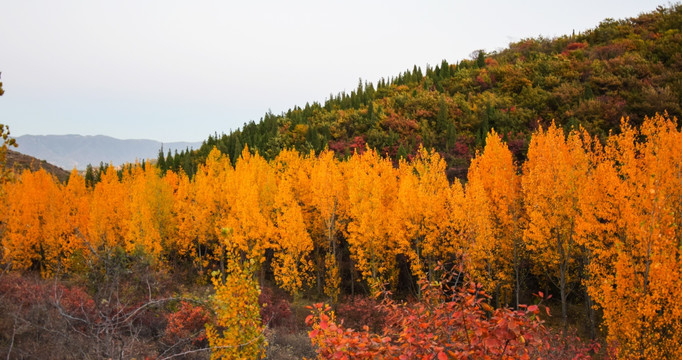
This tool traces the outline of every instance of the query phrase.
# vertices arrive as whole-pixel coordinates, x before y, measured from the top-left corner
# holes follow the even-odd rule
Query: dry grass
[[[269,344],[266,351],[266,359],[271,360],[298,360],[304,358],[313,359],[316,357],[316,353],[305,330],[294,330],[284,327],[278,327],[267,331],[266,336]]]

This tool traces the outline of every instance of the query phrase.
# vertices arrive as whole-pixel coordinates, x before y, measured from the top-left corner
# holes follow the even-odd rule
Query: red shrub
[[[563,343],[556,343],[554,338],[548,333],[539,317],[541,307],[537,305],[523,307],[517,311],[505,308],[493,309],[488,303],[489,296],[475,283],[454,289],[447,289],[440,283],[422,282],[422,300],[411,304],[398,304],[388,298],[382,306],[386,314],[386,325],[382,335],[373,332],[365,325],[362,330],[354,330],[339,323],[330,307],[318,304],[312,309],[314,313],[306,318],[306,323],[313,328],[309,335],[321,358],[334,359],[481,359],[488,358],[507,359],[554,358],[552,354],[566,358],[587,359],[592,348],[582,346],[579,340],[565,338]],[[564,353],[550,349],[550,345],[564,345]]]
[[[384,316],[383,309],[378,301],[374,298],[363,296],[355,296],[353,297],[347,297],[337,305],[336,314],[345,327],[356,328],[361,328],[366,324],[372,331],[377,331],[382,328],[384,321]]]
[[[192,343],[196,345],[206,339],[205,329],[205,325],[210,319],[209,313],[203,307],[194,305],[188,302],[182,301],[179,309],[176,311],[167,315],[167,319],[168,323],[166,329],[165,340],[171,343],[176,343],[186,339],[191,339]]]
[[[262,323],[271,327],[286,325],[291,325],[292,313],[290,303],[282,297],[277,295],[270,287],[263,287],[259,298],[259,302],[261,309],[261,315]]]
[[[589,45],[585,42],[572,42],[574,43],[570,43],[566,46],[566,50],[569,51],[571,51],[581,49],[589,47],[587,46]]]

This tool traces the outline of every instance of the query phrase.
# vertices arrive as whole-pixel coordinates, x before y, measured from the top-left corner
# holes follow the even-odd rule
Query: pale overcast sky
[[[291,0],[281,1],[59,0],[0,0],[0,68],[5,95],[0,98],[0,123],[9,124],[13,135],[74,134],[92,135],[101,134],[124,139],[143,138],[164,141],[201,141],[214,132],[228,132],[251,120],[259,120],[268,109],[280,113],[295,105],[303,106],[306,102],[323,101],[332,93],[354,90],[359,78],[374,82],[382,77],[395,76],[414,65],[439,64],[443,58],[453,63],[469,56],[476,49],[493,50],[506,47],[509,42],[536,36],[553,37],[592,28],[605,18],[622,19],[651,11],[667,2],[644,0],[510,1],[506,0],[454,1]]]

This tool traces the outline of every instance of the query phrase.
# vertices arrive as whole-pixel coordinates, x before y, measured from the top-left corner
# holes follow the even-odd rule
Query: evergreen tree
[[[479,68],[481,68],[485,67],[485,56],[486,54],[484,50],[478,50],[477,53],[476,63]]]
[[[172,164],[173,168],[173,171],[176,172],[178,171],[181,165],[181,156],[179,156],[177,149],[174,152],[173,160]]]
[[[96,173],[94,184],[96,184],[100,182],[102,178],[103,173],[105,172],[106,168],[105,164],[102,162],[100,162],[98,169]]]
[[[487,135],[491,128],[490,123],[491,106],[488,104],[485,112],[482,117],[481,122],[477,134],[477,144],[484,148],[485,142]]]
[[[239,136],[238,135],[235,139],[234,147],[233,152],[231,158],[232,163],[236,163],[237,160],[241,154],[243,149],[243,146],[240,140]]]
[[[454,124],[453,122],[448,122],[447,126],[445,144],[446,150],[449,150],[453,148],[456,142],[456,138],[457,136]]]
[[[397,150],[397,154],[396,154],[398,159],[407,159],[407,157],[408,153],[406,148],[405,148],[403,143],[402,142]]]
[[[182,168],[187,175],[189,176],[193,175],[194,172],[192,168],[192,151],[191,151],[187,148],[184,153],[182,164]]]
[[[165,173],[167,169],[166,168],[166,164],[163,149],[163,144],[159,151],[157,161],[157,168],[159,168],[162,173]]]
[[[95,176],[92,165],[88,164],[86,168],[85,176],[85,180],[86,186],[91,187],[95,186]]]
[[[368,105],[367,116],[368,123],[369,123],[371,127],[375,122],[374,106],[373,101],[370,101]]]
[[[363,86],[362,80],[360,77],[356,93],[358,99],[358,103],[363,103],[365,102]]]
[[[444,96],[441,95],[439,99],[439,111],[436,120],[436,129],[439,134],[441,134],[447,130],[447,126],[450,121],[449,119],[448,112],[447,104],[445,100]]]
[[[317,131],[313,126],[309,126],[306,136],[308,142],[311,146],[314,151],[318,152],[323,149],[322,148],[319,136]]]
[[[450,71],[450,67],[447,61],[444,59],[441,64],[440,71],[440,75],[441,79],[446,79],[450,77],[451,75]]]
[[[165,169],[166,171],[170,169],[173,165],[174,164],[173,157],[171,153],[171,152],[170,148],[167,153],[167,156],[165,160]]]

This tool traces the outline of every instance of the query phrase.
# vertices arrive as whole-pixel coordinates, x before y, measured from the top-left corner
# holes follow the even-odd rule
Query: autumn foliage
[[[308,335],[317,347],[320,359],[470,359],[475,358],[528,359],[547,350],[546,330],[539,319],[540,306],[534,305],[516,311],[504,308],[494,309],[488,304],[489,298],[480,286],[472,282],[451,288],[444,283],[423,281],[421,292],[423,296],[421,301],[412,303],[397,303],[387,298],[381,307],[386,314],[386,324],[382,333],[372,333],[366,325],[362,330],[354,330],[337,321],[330,307],[318,303],[312,308],[313,312],[305,321],[313,328]]]
[[[682,329],[682,267],[680,243],[682,236],[682,136],[676,119],[664,114],[645,119],[640,127],[623,120],[620,132],[601,139],[588,136],[581,128],[567,131],[554,125],[538,128],[531,139],[525,163],[518,163],[501,136],[491,131],[468,171],[468,182],[448,181],[444,159],[436,152],[420,147],[413,158],[394,162],[367,147],[343,161],[327,150],[319,154],[284,150],[272,162],[246,148],[234,162],[215,148],[193,177],[138,164],[104,170],[99,182],[90,187],[76,171],[64,185],[43,171],[27,172],[2,185],[1,243],[2,264],[15,270],[37,270],[47,279],[62,274],[85,275],[100,266],[107,275],[111,258],[141,258],[157,268],[180,263],[198,274],[198,282],[214,282],[212,325],[206,330],[207,342],[226,357],[228,349],[239,349],[243,357],[262,354],[262,325],[258,299],[260,286],[271,281],[296,300],[311,294],[337,305],[345,294],[356,292],[379,294],[383,289],[414,297],[420,302],[384,304],[386,334],[345,328],[325,307],[316,307],[314,341],[324,356],[353,351],[356,356],[465,356],[528,357],[546,345],[536,307],[520,308],[520,303],[532,301],[526,280],[557,296],[564,336],[568,336],[569,307],[583,301],[595,325],[599,320],[620,358],[679,358]],[[439,263],[459,266],[471,283],[443,291],[433,285],[444,273]],[[185,304],[176,318],[205,319]],[[428,281],[417,286],[419,277]]]

